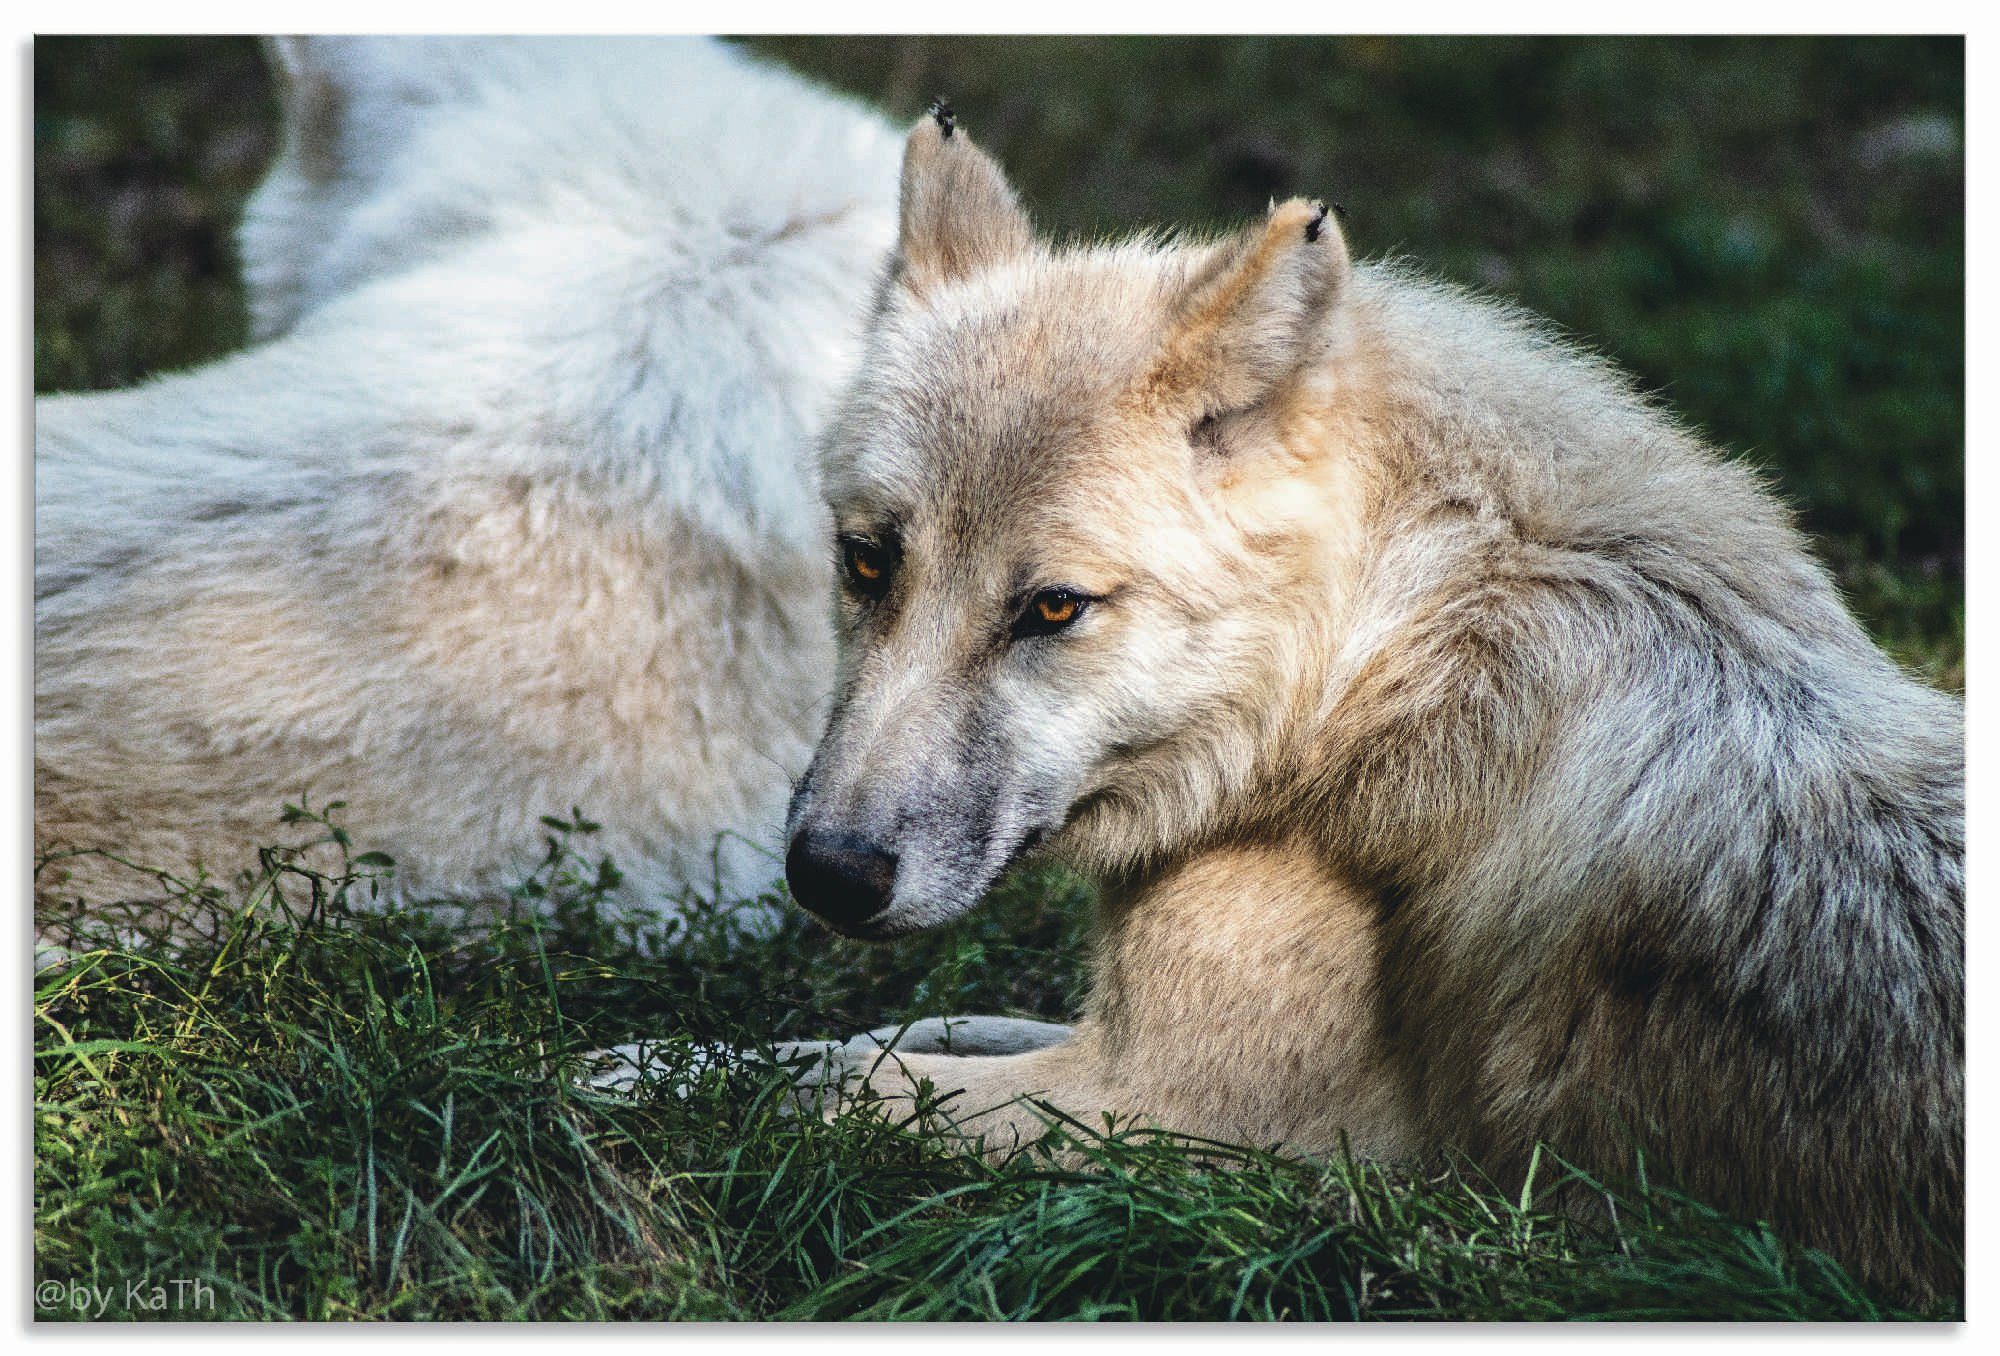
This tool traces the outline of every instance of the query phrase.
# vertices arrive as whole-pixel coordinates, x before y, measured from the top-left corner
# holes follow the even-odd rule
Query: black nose
[[[792,895],[803,907],[835,926],[857,924],[880,912],[889,902],[897,870],[897,856],[867,840],[845,834],[802,828],[790,844],[786,859],[786,877]]]

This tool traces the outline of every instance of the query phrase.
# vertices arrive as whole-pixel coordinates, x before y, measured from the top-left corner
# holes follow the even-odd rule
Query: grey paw
[[[891,1048],[908,1053],[927,1053],[976,1056],[1011,1054],[1044,1048],[1068,1039],[1073,1031],[1068,1025],[999,1016],[954,1016],[923,1018],[907,1024],[882,1026],[848,1040],[842,1048],[854,1054],[873,1049]]]
[[[886,1051],[967,1056],[1005,1055],[1044,1048],[1070,1038],[1070,1026],[1001,1016],[930,1017],[899,1025],[885,1025],[843,1041],[798,1041],[778,1044],[768,1059],[755,1052],[726,1049],[695,1049],[679,1060],[662,1058],[663,1043],[628,1043],[591,1054],[591,1067],[577,1082],[601,1092],[628,1093],[647,1083],[669,1080],[671,1095],[686,1096],[700,1076],[717,1067],[780,1066],[789,1069],[801,1094],[793,1105],[819,1107],[825,1096],[865,1073]]]

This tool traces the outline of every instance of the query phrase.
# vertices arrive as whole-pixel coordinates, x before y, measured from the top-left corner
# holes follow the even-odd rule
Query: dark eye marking
[[[1013,624],[1012,635],[1017,639],[1050,635],[1070,627],[1085,613],[1096,599],[1077,590],[1063,587],[1042,589],[1030,597]]]
[[[843,534],[838,539],[843,581],[851,591],[868,598],[880,598],[887,590],[901,554],[893,541],[881,541],[857,534]]]

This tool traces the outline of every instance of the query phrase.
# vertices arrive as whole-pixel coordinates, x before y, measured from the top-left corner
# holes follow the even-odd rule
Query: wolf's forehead
[[[1118,280],[1044,270],[1040,276],[998,279],[954,291],[931,307],[895,318],[881,337],[847,443],[853,487],[891,498],[1033,493],[1070,474],[1116,416],[1118,398],[1142,372],[1159,335],[1159,306],[1148,278]]]

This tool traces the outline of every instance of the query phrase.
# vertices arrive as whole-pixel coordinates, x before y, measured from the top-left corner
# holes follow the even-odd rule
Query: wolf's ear
[[[304,36],[288,35],[267,35],[260,39],[268,63],[276,74],[289,83],[299,80],[308,70],[310,63],[310,39]]]
[[[330,178],[337,174],[372,175],[385,149],[409,138],[411,126],[429,111],[456,101],[473,88],[479,71],[535,54],[538,48],[512,46],[503,39],[347,35],[275,36],[264,39],[264,53],[279,85],[287,148],[295,152],[306,175]]]
[[[1032,227],[1000,168],[959,129],[949,106],[940,101],[908,133],[902,171],[896,279],[914,295],[922,296],[935,287],[1027,251],[1033,243]]]
[[[1344,293],[1350,272],[1349,253],[1337,222],[1324,204],[1293,199],[1273,205],[1265,222],[1219,244],[1195,272],[1169,320],[1167,336],[1147,385],[1150,398],[1184,407],[1194,415],[1225,413],[1254,405],[1319,352],[1328,319]]]
[[[308,180],[325,181],[339,173],[342,104],[341,86],[326,40],[302,36],[268,36],[262,39],[266,59],[278,82],[288,148],[296,155],[298,169]]]

